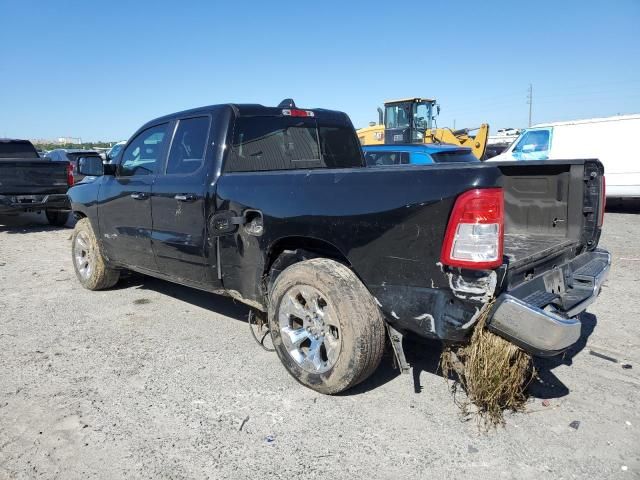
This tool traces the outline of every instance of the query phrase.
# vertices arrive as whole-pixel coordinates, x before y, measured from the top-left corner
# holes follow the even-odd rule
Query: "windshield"
[[[550,132],[547,128],[542,130],[529,130],[524,133],[514,148],[513,147],[512,155],[515,159],[522,160],[544,160],[548,159],[548,154],[550,142]]]
[[[413,109],[414,123],[416,128],[423,131],[428,128],[431,128],[432,112],[432,103],[413,103]]]
[[[408,102],[403,104],[398,104],[386,106],[385,119],[385,128],[406,128],[410,126],[411,106]]]
[[[283,117],[241,117],[236,120],[234,131],[232,151],[225,167],[225,171],[261,171],[291,169],[324,168],[349,168],[364,166],[360,145],[353,129],[346,126],[319,125],[316,119]]]

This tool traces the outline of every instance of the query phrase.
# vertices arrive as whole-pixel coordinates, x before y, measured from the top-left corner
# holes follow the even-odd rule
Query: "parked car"
[[[277,354],[288,372],[301,383],[322,393],[337,393],[362,381],[374,371],[382,358],[387,328],[399,366],[407,370],[401,339],[407,333],[451,343],[467,342],[478,319],[486,313],[491,330],[536,355],[555,355],[579,340],[581,325],[578,315],[597,297],[610,265],[610,253],[597,247],[603,218],[603,166],[597,161],[485,163],[473,162],[367,168],[353,125],[345,113],[320,109],[298,109],[291,100],[274,107],[230,104],[205,107],[164,116],[145,124],[129,140],[114,165],[87,158],[79,163],[80,173],[97,177],[68,191],[73,211],[78,220],[71,244],[73,264],[79,283],[93,291],[115,286],[123,268],[238,299],[266,317]]]
[[[34,146],[28,140],[10,139],[0,139],[0,214],[15,214],[32,211],[44,211],[50,224],[60,226],[66,223],[70,208],[66,195],[69,186],[73,185],[73,177],[69,164],[56,163],[49,160],[40,158]]]
[[[102,158],[98,152],[93,150],[71,149],[54,149],[48,153],[48,157],[53,161],[58,162],[67,162],[71,165],[73,177],[75,183],[79,182],[85,177],[78,172],[78,162],[80,158],[87,157],[95,157]]]
[[[629,198],[640,197],[640,154],[637,149],[628,148],[630,139],[637,138],[640,134],[640,114],[541,124],[525,129],[507,150],[489,161],[503,161],[558,160],[580,158],[598,158],[605,166],[607,182],[606,189],[607,197]]]
[[[408,144],[395,144],[393,145],[374,145],[362,147],[367,166],[400,165],[406,164],[419,165],[424,165],[438,163],[478,162],[478,159],[473,154],[471,149],[452,145]]]

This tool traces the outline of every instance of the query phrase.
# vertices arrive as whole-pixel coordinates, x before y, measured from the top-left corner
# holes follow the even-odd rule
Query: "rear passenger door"
[[[210,251],[206,234],[207,209],[209,204],[207,200],[209,168],[212,149],[209,141],[212,119],[208,114],[177,119],[173,127],[173,135],[166,163],[157,177],[152,189],[153,247],[159,271],[187,283],[206,284],[211,285],[217,283],[215,250]]]

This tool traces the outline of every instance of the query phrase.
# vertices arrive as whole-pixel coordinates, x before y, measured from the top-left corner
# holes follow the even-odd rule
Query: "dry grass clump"
[[[479,425],[483,425],[486,429],[504,424],[504,410],[523,411],[527,400],[526,388],[535,375],[531,356],[511,343],[488,331],[485,327],[488,313],[492,308],[487,308],[475,328],[469,344],[455,348],[445,348],[440,359],[440,367],[446,379],[454,378],[451,388],[455,403],[460,407],[464,417],[476,415]],[[457,395],[460,386],[466,394],[466,398],[462,400]]]

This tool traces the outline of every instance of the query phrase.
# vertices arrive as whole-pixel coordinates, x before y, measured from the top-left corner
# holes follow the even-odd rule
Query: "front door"
[[[169,123],[163,123],[146,129],[140,133],[127,145],[117,169],[115,176],[104,177],[99,193],[98,214],[102,244],[108,258],[116,262],[130,267],[153,271],[158,271],[153,254],[151,243],[152,222],[151,207],[152,186],[156,177],[156,169],[162,162],[168,139]]]
[[[212,117],[206,115],[194,117],[178,119],[166,163],[154,182],[151,199],[153,222],[152,244],[158,267],[160,272],[187,283],[205,284],[211,286],[220,283],[217,277],[217,260],[214,245],[208,242],[206,227],[210,202],[207,197],[209,168],[210,162],[206,161],[212,152],[207,148]]]

